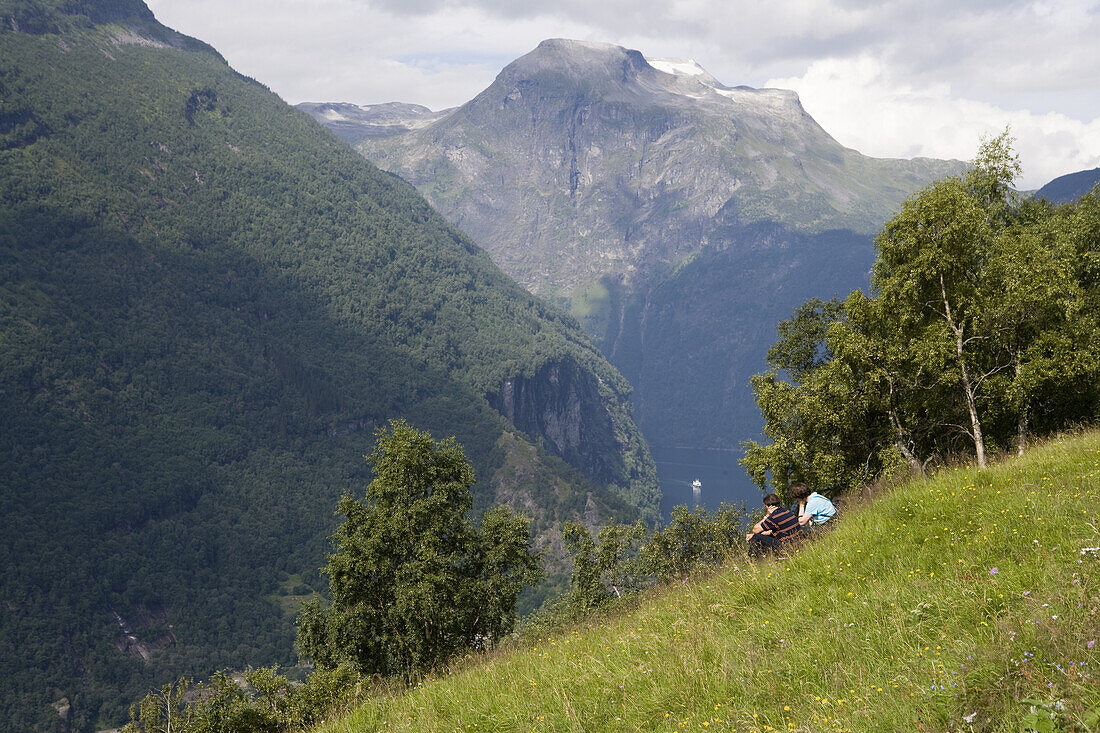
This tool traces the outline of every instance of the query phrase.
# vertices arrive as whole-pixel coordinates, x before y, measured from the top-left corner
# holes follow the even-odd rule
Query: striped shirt
[[[799,530],[799,524],[796,516],[787,509],[780,507],[763,519],[761,523],[762,529],[771,531],[774,538],[779,541],[785,540],[796,534]]]

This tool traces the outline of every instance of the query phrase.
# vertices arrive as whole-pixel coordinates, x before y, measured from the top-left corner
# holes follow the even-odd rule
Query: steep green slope
[[[629,414],[627,382],[599,356],[575,323],[517,287],[403,181],[379,171],[257,83],[234,73],[210,47],[159,26],[141,2],[30,2],[0,1],[0,500],[0,721],[11,729],[87,729],[118,717],[153,684],[180,673],[206,676],[216,668],[292,662],[292,622],[296,600],[316,588],[338,495],[364,487],[372,428],[397,415],[441,437],[456,435],[477,470],[476,507],[504,500],[534,515],[542,535],[561,519],[653,515],[657,501],[653,464]]]
[[[751,562],[736,558],[715,575],[665,589],[612,618],[538,640],[533,646],[497,655],[468,670],[425,684],[406,694],[376,699],[321,731],[352,733],[380,730],[691,731],[1000,731],[1095,730],[1100,721],[1100,512],[1100,435],[1096,432],[1043,445],[1022,458],[986,470],[956,469],[872,495],[844,510],[835,529],[781,557]]]

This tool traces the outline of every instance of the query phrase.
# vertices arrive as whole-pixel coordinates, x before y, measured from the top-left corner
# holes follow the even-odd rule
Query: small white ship
[[[693,495],[697,497],[701,494],[701,485],[702,485],[700,480],[696,478],[692,483],[692,487]]]

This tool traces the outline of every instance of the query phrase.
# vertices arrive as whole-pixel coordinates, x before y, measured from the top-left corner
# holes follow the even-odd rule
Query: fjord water
[[[650,448],[657,466],[658,479],[662,493],[660,509],[663,520],[670,518],[672,509],[677,505],[702,506],[709,511],[716,511],[722,502],[736,506],[744,503],[750,510],[759,504],[762,494],[752,482],[739,462],[743,455],[742,449],[708,449],[688,447],[654,447]],[[702,485],[698,496],[694,495],[692,481],[698,478]]]

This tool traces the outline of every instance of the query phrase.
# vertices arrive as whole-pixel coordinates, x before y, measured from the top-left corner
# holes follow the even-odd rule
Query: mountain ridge
[[[1060,176],[1052,180],[1036,191],[1034,195],[1038,198],[1042,198],[1056,204],[1071,203],[1087,193],[1100,182],[1100,167],[1095,169],[1078,171]]]
[[[506,66],[486,89],[454,109],[371,127],[372,108],[359,108],[367,124],[354,146],[370,160],[413,183],[450,221],[469,233],[517,282],[567,308],[632,384],[638,422],[653,444],[732,448],[757,435],[758,423],[747,376],[762,369],[775,324],[809,297],[829,298],[865,286],[874,254],[870,238],[907,196],[935,178],[964,170],[958,161],[872,159],[839,144],[806,113],[794,92],[724,86],[692,61],[647,59],[641,52],[609,44],[550,39]],[[710,264],[709,291],[684,276],[701,260]],[[766,262],[789,279],[746,275]],[[344,121],[338,133],[352,141],[354,122]]]

